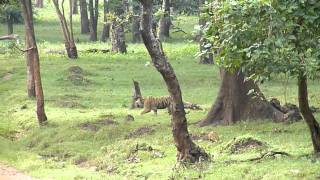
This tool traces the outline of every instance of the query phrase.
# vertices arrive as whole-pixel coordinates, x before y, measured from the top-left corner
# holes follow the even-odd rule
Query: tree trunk
[[[35,86],[34,73],[33,56],[32,51],[28,51],[25,53],[27,68],[27,89],[28,97],[32,98],[35,97],[36,97]],[[28,47],[32,47],[32,44],[30,44],[30,40],[28,36],[27,35],[25,41],[28,46]]]
[[[206,48],[206,46],[205,46],[208,42],[208,41],[203,35],[203,29],[206,24],[206,20],[202,17],[201,18],[201,13],[203,13],[202,7],[205,2],[205,0],[199,0],[199,23],[200,29],[199,40],[200,52],[205,54],[203,54],[200,55],[200,59],[199,63],[202,64],[212,64],[214,63],[213,58],[213,53],[211,52],[205,53],[206,51],[211,51],[210,48]]]
[[[229,125],[241,120],[252,119],[272,119],[276,121],[283,121],[285,117],[283,113],[278,110],[274,107],[267,101],[257,85],[251,80],[245,81],[242,73],[238,72],[231,73],[221,70],[220,74],[221,76],[221,81],[220,90],[215,102],[208,113],[206,117],[201,121],[199,125],[201,126],[221,124]]]
[[[32,7],[31,0],[20,0],[21,4],[23,19],[24,17],[25,30],[25,34],[27,42],[26,43],[26,47],[27,51],[30,51],[30,58],[32,55],[33,59],[33,64],[34,76],[35,88],[37,104],[37,115],[38,121],[40,126],[44,125],[47,121],[47,119],[44,108],[44,97],[43,93],[41,80],[40,69],[39,57],[34,31],[33,24]]]
[[[81,23],[81,32],[82,34],[86,34],[90,32],[89,25],[88,13],[86,0],[79,0],[80,5],[80,9]]]
[[[202,158],[206,160],[209,158],[208,154],[206,153],[200,148],[192,141],[188,131],[187,124],[187,120],[185,115],[184,104],[183,104],[181,91],[178,80],[176,76],[172,67],[168,61],[163,51],[161,43],[154,35],[152,31],[152,10],[153,2],[149,0],[139,0],[143,6],[141,25],[141,30],[142,38],[151,58],[153,63],[156,68],[160,73],[166,83],[168,90],[170,94],[173,99],[172,110],[172,131],[174,139],[175,144],[178,152],[177,157],[178,161],[194,162],[198,161]]]
[[[13,34],[13,17],[12,19],[11,15],[7,15],[6,19],[7,17],[7,25],[8,35]]]
[[[36,0],[36,5],[34,5],[38,8],[43,8],[44,7],[43,2],[43,0]]]
[[[89,19],[90,24],[89,29],[90,27],[90,41],[97,41],[97,29],[98,13],[98,0],[89,0],[89,7],[90,21]]]
[[[104,24],[102,32],[101,39],[102,42],[106,42],[109,39],[110,35],[110,24],[107,20],[107,15],[109,12],[109,2],[108,0],[104,0]]]
[[[163,0],[162,7],[162,14],[159,23],[159,35],[158,35],[160,39],[169,38],[170,36],[170,28],[171,24],[170,13],[170,0]]]
[[[137,43],[141,42],[141,36],[139,28],[140,30],[140,20],[139,16],[140,12],[140,5],[138,4],[134,3],[132,9],[133,9],[132,26],[132,34],[133,40],[132,38],[133,43]]]
[[[78,14],[79,13],[78,8],[78,0],[73,0],[72,5],[72,13],[74,14]]]
[[[74,41],[73,32],[72,13],[72,9],[69,10],[69,19],[70,31],[68,25],[68,24],[66,20],[64,10],[64,5],[62,1],[61,6],[62,11],[60,10],[59,5],[59,0],[53,0],[53,3],[54,5],[59,18],[60,22],[64,37],[65,43],[65,48],[67,52],[67,54],[70,59],[74,59],[78,58],[78,55],[76,46]],[[72,4],[72,0],[69,0],[69,5],[71,8]]]
[[[307,80],[305,76],[306,75],[301,74],[299,77],[298,82],[298,91],[299,105],[300,111],[309,128],[313,145],[314,151],[316,153],[320,153],[320,130],[319,125],[312,113],[309,107],[308,96]]]
[[[138,82],[133,80],[133,86],[134,84],[133,91],[132,102],[131,109],[138,108],[135,102],[140,98],[142,98],[142,96],[139,84]]]
[[[118,52],[122,53],[126,53],[127,52],[126,48],[125,37],[124,26],[123,22],[120,22],[123,20],[117,20],[119,19],[123,19],[123,18],[125,11],[123,5],[124,4],[119,4],[115,9],[115,15],[119,18],[113,18],[111,26],[111,30],[112,36],[111,34],[112,52],[113,52],[119,53]]]

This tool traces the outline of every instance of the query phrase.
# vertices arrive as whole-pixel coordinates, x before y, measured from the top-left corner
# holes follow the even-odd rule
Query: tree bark
[[[272,119],[276,121],[282,121],[286,118],[283,113],[274,107],[267,101],[257,85],[251,80],[245,81],[243,74],[238,71],[231,73],[221,69],[220,73],[221,77],[221,81],[220,90],[215,102],[208,113],[206,117],[201,121],[199,125],[201,126],[222,124],[229,125],[241,120],[252,119]]]
[[[115,9],[115,15],[119,18],[114,18],[112,19],[111,30],[111,34],[112,52],[116,52],[116,53],[120,52],[121,53],[125,53],[127,52],[125,40],[124,23],[123,25],[122,19],[124,18],[125,9],[123,6],[123,4],[118,4],[118,5]],[[120,18],[121,20],[119,20]]]
[[[11,15],[7,15],[6,20],[7,18],[7,31],[8,29],[7,33],[8,35],[13,34],[13,17],[12,19]]]
[[[34,5],[38,8],[43,8],[44,7],[43,2],[43,0],[36,0],[36,5]]]
[[[59,4],[59,0],[52,0],[59,18],[60,22],[64,37],[65,43],[65,48],[67,52],[67,54],[70,59],[74,59],[78,58],[78,55],[76,46],[74,40],[73,34],[72,17],[72,8],[70,8],[69,13],[69,18],[70,22],[69,23],[70,27],[70,31],[65,17],[64,6],[64,0],[61,3],[61,9],[60,11]],[[69,0],[69,6],[72,7],[72,2],[73,1]]]
[[[133,80],[133,85],[134,85],[133,89],[133,93],[132,100],[131,109],[138,108],[135,102],[140,98],[142,98],[142,96],[139,84],[138,82]]]
[[[106,42],[109,39],[110,35],[110,24],[107,20],[107,15],[109,12],[109,2],[108,0],[104,0],[104,24],[102,32],[101,39],[102,42]]]
[[[89,25],[88,12],[87,8],[87,4],[86,0],[79,0],[80,4],[80,8],[81,24],[81,32],[82,34],[86,34],[90,32]]]
[[[307,79],[305,75],[301,74],[298,79],[298,93],[299,105],[300,111],[309,128],[313,145],[314,151],[316,153],[320,153],[320,130],[319,125],[312,113],[310,109],[308,100],[308,96]]]
[[[185,114],[184,105],[182,100],[182,96],[180,86],[177,78],[172,67],[164,53],[162,47],[161,43],[154,35],[152,31],[152,10],[153,2],[149,0],[139,0],[143,7],[141,18],[141,33],[143,41],[148,51],[153,63],[156,68],[160,73],[166,83],[168,90],[170,94],[173,99],[172,110],[172,117],[171,121],[172,125],[172,131],[174,139],[175,144],[178,152],[177,157],[178,161],[195,162],[202,158],[206,160],[209,158],[208,154],[206,153],[200,148],[192,141],[188,131],[187,124],[187,120]]]
[[[89,29],[90,27],[90,41],[97,41],[97,30],[98,14],[98,0],[89,0],[89,7],[90,21],[89,19],[90,24]]]
[[[137,43],[141,42],[141,38],[140,29],[139,31],[140,27],[140,17],[139,15],[141,10],[140,9],[140,5],[135,3],[134,2],[132,9],[133,9],[132,26],[132,37],[133,37],[132,41],[133,43]]]
[[[72,4],[72,14],[78,14],[79,13],[78,8],[78,0],[71,0],[73,1]]]
[[[212,64],[214,63],[213,58],[213,53],[211,52],[205,53],[203,52],[210,51],[210,48],[206,48],[206,46],[205,46],[208,42],[208,41],[204,36],[203,29],[206,24],[206,20],[202,17],[201,16],[202,12],[203,13],[202,7],[205,2],[205,0],[199,0],[199,23],[200,29],[199,40],[200,52],[205,54],[201,54],[200,56],[200,60],[199,63],[202,64]]]
[[[31,0],[20,0],[23,18],[24,18],[25,30],[25,34],[27,42],[26,43],[26,48],[29,54],[28,55],[32,56],[33,60],[33,68],[34,76],[35,88],[37,104],[37,114],[38,122],[40,126],[44,125],[47,121],[47,119],[44,108],[44,97],[43,93],[41,80],[40,69],[39,56],[36,42],[35,37],[33,24],[32,7]]]
[[[163,0],[162,5],[162,14],[159,23],[159,33],[158,37],[161,39],[168,38],[170,37],[170,28],[171,24],[170,13],[170,0]]]

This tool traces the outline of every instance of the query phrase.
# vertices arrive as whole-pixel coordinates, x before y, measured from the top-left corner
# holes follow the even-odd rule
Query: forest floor
[[[0,164],[0,180],[35,180],[35,179],[20,172],[14,168],[12,167],[8,167],[10,166]]]
[[[175,18],[174,23],[188,33],[173,33],[171,38],[163,43],[164,50],[175,70],[181,86],[184,100],[199,104],[204,109],[200,111],[187,111],[188,126],[194,142],[203,148],[211,155],[212,161],[181,165],[176,163],[176,149],[173,142],[169,116],[166,110],[159,110],[157,117],[151,113],[141,116],[141,109],[130,109],[132,90],[132,79],[139,81],[143,96],[159,96],[168,94],[167,89],[160,75],[150,63],[150,59],[143,44],[128,43],[128,54],[96,53],[84,52],[91,48],[110,49],[110,42],[105,43],[99,42],[93,43],[87,42],[88,36],[79,34],[79,16],[75,16],[75,36],[78,40],[77,46],[80,52],[78,60],[70,60],[62,54],[53,53],[64,49],[59,23],[51,6],[36,12],[36,36],[40,52],[41,70],[45,99],[45,107],[49,124],[45,127],[39,128],[36,120],[34,99],[26,98],[26,68],[23,54],[15,50],[10,42],[0,42],[0,161],[29,175],[41,179],[210,179],[320,179],[320,159],[312,154],[312,145],[308,129],[304,121],[285,123],[275,123],[268,120],[245,121],[229,126],[210,126],[201,128],[195,124],[206,115],[218,92],[220,80],[218,67],[210,65],[200,65],[195,55],[198,51],[198,44],[192,41],[193,24],[197,24],[197,18],[193,16],[181,16]],[[285,76],[277,76],[259,86],[267,98],[276,97],[283,104],[287,102],[297,104],[297,92],[296,81]],[[320,108],[319,80],[309,81],[309,89],[310,105]],[[14,25],[15,32],[23,39],[23,25]],[[5,26],[1,24],[0,34],[5,34]],[[127,121],[127,115],[132,115],[135,121]],[[284,152],[289,154],[272,154],[272,152]],[[316,118],[320,120],[320,113],[315,113]],[[131,40],[129,32],[126,39]]]

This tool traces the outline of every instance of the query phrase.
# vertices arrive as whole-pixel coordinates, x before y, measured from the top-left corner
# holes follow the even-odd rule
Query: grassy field
[[[110,49],[110,43],[95,43],[87,42],[88,36],[79,34],[79,15],[75,19],[75,29],[80,58],[76,60],[69,60],[63,55],[51,55],[45,52],[49,50],[64,50],[59,23],[51,6],[41,10],[37,10],[36,35],[40,51],[41,69],[46,107],[49,124],[42,128],[38,127],[35,114],[35,101],[26,97],[26,68],[23,54],[13,50],[8,42],[0,42],[0,129],[0,162],[11,165],[32,176],[44,179],[237,179],[320,179],[320,159],[312,156],[312,145],[306,124],[302,121],[290,124],[271,122],[267,120],[258,120],[254,122],[243,122],[230,126],[222,126],[199,128],[195,123],[205,116],[216,96],[219,86],[219,72],[216,66],[199,65],[196,56],[198,45],[192,41],[193,24],[197,23],[197,17],[178,17],[174,21],[189,34],[174,33],[172,38],[163,44],[166,53],[176,72],[181,85],[184,99],[202,105],[204,111],[190,111],[187,115],[190,133],[195,135],[212,132],[219,134],[219,139],[216,143],[202,139],[194,141],[212,155],[212,161],[183,166],[176,164],[176,152],[171,133],[170,118],[165,110],[159,112],[158,117],[152,114],[140,115],[141,110],[129,110],[132,92],[132,79],[139,81],[144,95],[167,95],[167,90],[160,75],[149,63],[150,59],[143,44],[128,43],[128,55],[89,53],[82,52],[89,48]],[[267,98],[275,97],[284,102],[297,103],[297,89],[295,80],[288,80],[284,77],[276,77],[260,86]],[[231,152],[228,145],[234,138],[253,137],[265,143],[260,148],[248,149],[238,152]],[[311,105],[320,107],[319,80],[309,82]],[[259,161],[245,161],[252,158],[259,157],[262,152],[271,151],[287,151],[291,156],[277,156],[273,158],[265,158]],[[70,72],[69,67],[78,66],[82,68],[81,81],[73,78],[74,72]],[[23,25],[15,25],[14,30],[23,40]],[[135,120],[130,122],[125,120],[128,114],[134,115]],[[5,34],[5,25],[1,24],[0,34]],[[130,42],[130,33],[127,37]],[[320,115],[315,114],[319,120]],[[136,147],[141,147],[137,152]]]

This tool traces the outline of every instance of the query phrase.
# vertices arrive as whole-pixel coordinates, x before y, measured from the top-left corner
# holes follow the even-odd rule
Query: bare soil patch
[[[3,180],[36,180],[36,179],[24,174],[24,173],[21,172],[12,167],[5,165],[0,164],[0,179]]]
[[[108,119],[103,119],[93,122],[88,122],[80,124],[80,128],[86,130],[94,131],[98,131],[101,127],[111,125],[116,125],[120,124],[116,121],[115,121],[112,119],[106,118]]]
[[[143,127],[141,127],[131,132],[127,135],[126,134],[125,139],[135,138],[140,136],[144,135],[148,134],[147,135],[151,134],[155,132],[155,129],[153,127],[145,126]]]

